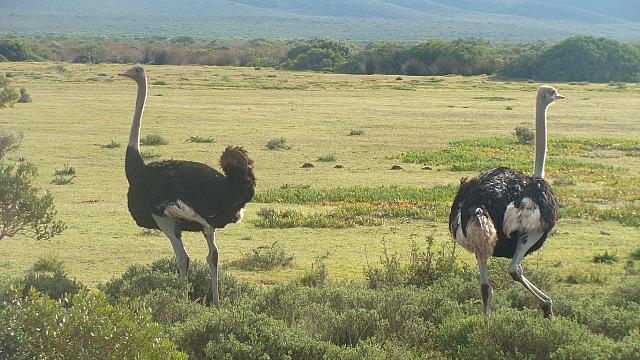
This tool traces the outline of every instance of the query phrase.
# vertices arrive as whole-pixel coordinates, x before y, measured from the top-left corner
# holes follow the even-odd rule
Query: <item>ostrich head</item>
[[[551,104],[554,101],[558,99],[564,99],[565,97],[559,94],[557,90],[551,86],[545,85],[544,85],[539,88],[538,93],[538,98],[544,102],[547,105]]]
[[[125,76],[126,76],[133,79],[137,82],[139,82],[145,79],[146,77],[145,71],[143,67],[139,66],[135,66],[131,68],[120,74],[118,75]]]

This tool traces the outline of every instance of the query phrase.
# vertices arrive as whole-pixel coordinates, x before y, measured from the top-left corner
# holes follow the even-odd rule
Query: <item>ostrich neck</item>
[[[139,144],[141,121],[147,96],[147,81],[146,76],[142,81],[138,82],[138,88],[134,116],[131,128],[129,142],[129,146],[139,151]]]
[[[534,177],[544,178],[544,171],[547,147],[547,140],[546,117],[547,105],[542,98],[538,97],[536,105],[536,119],[535,152],[535,160]]]

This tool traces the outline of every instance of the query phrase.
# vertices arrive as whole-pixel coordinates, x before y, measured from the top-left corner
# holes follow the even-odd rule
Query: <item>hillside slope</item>
[[[604,5],[595,0],[384,0],[193,0],[140,0],[136,1],[114,0],[109,2],[94,0],[30,0],[16,1],[0,0],[0,33],[35,33],[39,32],[132,35],[183,35],[229,37],[304,37],[325,36],[363,40],[419,40],[429,37],[452,38],[472,36],[495,39],[557,39],[576,34],[602,35],[626,40],[640,37],[640,4],[635,0],[614,0]]]

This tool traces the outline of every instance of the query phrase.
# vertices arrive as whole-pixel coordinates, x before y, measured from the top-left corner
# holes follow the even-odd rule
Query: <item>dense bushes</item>
[[[599,82],[622,81],[632,82],[640,81],[640,50],[636,47],[605,38],[597,38],[585,36],[579,36],[567,39],[553,46],[544,49],[538,52],[525,55],[506,65],[502,72],[503,75],[516,78],[541,80],[542,81],[582,81]]]
[[[500,73],[507,77],[548,81],[586,81],[597,82],[620,81],[640,81],[640,47],[634,44],[624,44],[613,40],[585,36],[573,37],[552,46],[541,43],[508,44],[476,39],[441,40],[433,39],[411,44],[382,42],[354,43],[330,39],[292,40],[272,40],[258,39],[229,41],[198,39],[187,36],[180,36],[169,39],[160,37],[134,39],[108,39],[101,37],[43,37],[31,39],[0,39],[0,58],[16,61],[49,59],[85,63],[120,63],[169,64],[177,65],[192,64],[227,66],[269,66],[295,70],[329,71],[338,73],[367,74],[443,75],[450,74],[471,75]]]
[[[506,359],[519,358],[542,359],[568,359],[591,358],[634,359],[640,349],[640,322],[637,318],[639,278],[633,276],[610,295],[593,300],[564,291],[553,291],[557,316],[551,321],[544,319],[539,311],[520,307],[535,307],[535,303],[519,284],[513,284],[504,273],[505,263],[492,264],[491,278],[495,285],[494,308],[486,335],[478,299],[477,273],[450,264],[456,256],[446,251],[435,251],[432,244],[428,250],[414,250],[414,259],[407,265],[392,265],[382,260],[379,267],[396,266],[403,275],[400,281],[380,289],[369,289],[353,284],[307,287],[294,282],[263,288],[236,279],[223,270],[220,282],[222,305],[221,310],[206,306],[202,300],[210,295],[207,266],[195,261],[190,270],[190,297],[178,285],[174,260],[164,259],[149,265],[132,267],[122,276],[102,287],[108,296],[82,291],[57,303],[34,292],[24,297],[15,282],[0,280],[0,356],[22,359],[44,354],[97,358],[182,358],[169,341],[192,359],[403,359],[407,358]],[[546,289],[556,280],[548,274],[528,272],[534,281]],[[60,268],[54,263],[41,261],[33,270],[45,271]],[[406,285],[407,281],[425,274],[430,274],[416,285]],[[134,295],[138,300],[125,300]]]
[[[1,56],[9,61],[43,60],[43,57],[34,50],[30,44],[24,41],[15,39],[0,39],[0,56]]]
[[[133,303],[108,303],[104,294],[83,292],[62,302],[55,301],[42,294],[32,292],[26,298],[21,298],[16,294],[10,302],[0,305],[0,358],[17,360],[43,358],[96,359],[186,359],[185,355],[175,350],[174,344],[162,337],[160,326],[152,322],[149,311]]]
[[[331,71],[338,66],[344,64],[349,55],[351,50],[349,45],[343,42],[333,40],[321,39],[306,41],[289,49],[286,54],[287,60],[281,65],[285,68],[296,70],[317,70]]]

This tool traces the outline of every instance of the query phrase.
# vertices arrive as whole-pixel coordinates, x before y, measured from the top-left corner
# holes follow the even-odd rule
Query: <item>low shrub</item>
[[[532,143],[535,138],[535,133],[531,130],[527,128],[523,127],[517,127],[515,130],[515,134],[518,139],[519,142],[523,144],[528,144]]]
[[[155,146],[166,145],[168,144],[168,140],[161,136],[162,135],[154,134],[149,134],[140,140],[140,144],[146,146]]]
[[[58,176],[51,180],[51,182],[52,184],[57,185],[67,185],[71,183],[72,183],[72,181],[76,176],[67,177],[63,176]]]
[[[366,133],[362,130],[356,129],[352,129],[348,134],[348,136],[361,136],[365,134]]]
[[[328,253],[323,256],[315,259],[310,271],[307,271],[300,281],[303,285],[311,287],[322,287],[327,284],[328,272],[324,260],[328,257],[329,253]]]
[[[335,155],[320,155],[317,160],[321,162],[335,162],[337,159]]]
[[[54,175],[59,176],[71,176],[76,175],[76,171],[74,167],[71,167],[67,164],[65,164],[63,169],[56,169]]]
[[[242,258],[231,264],[245,270],[270,270],[282,267],[287,267],[291,265],[294,256],[287,254],[283,246],[277,242],[275,242],[269,246],[269,245],[258,246],[248,253],[245,253]]]
[[[594,263],[604,263],[611,264],[619,261],[618,257],[616,253],[608,253],[608,251],[603,252],[605,253],[594,255],[593,260]]]
[[[163,336],[159,325],[152,322],[148,310],[133,304],[110,304],[103,294],[82,292],[73,296],[66,302],[55,301],[32,290],[24,301],[17,298],[11,302],[0,305],[0,347],[0,358],[14,360],[44,358],[95,359],[186,359],[185,355],[177,351],[172,343]]]
[[[4,108],[8,106],[11,106],[19,99],[19,95],[11,85],[8,79],[4,75],[0,75],[0,109]]]
[[[111,142],[107,144],[100,146],[103,148],[113,149],[114,148],[120,148],[121,144],[120,143],[115,141],[116,140],[111,140]]]
[[[196,136],[190,136],[186,141],[186,142],[195,143],[214,143],[215,141],[214,139],[210,137]]]
[[[266,145],[266,149],[271,150],[285,150],[292,149],[290,148],[292,147],[287,144],[287,140],[284,138],[277,138],[275,139],[269,140]]]
[[[7,154],[12,152],[19,148],[22,140],[22,135],[17,134],[12,132],[6,131],[2,130],[4,131],[0,131],[0,160],[4,158]]]

